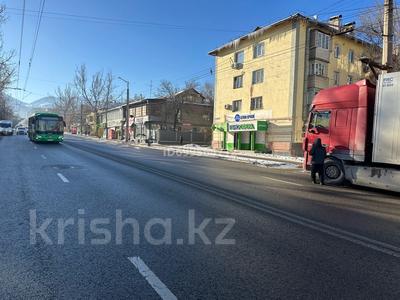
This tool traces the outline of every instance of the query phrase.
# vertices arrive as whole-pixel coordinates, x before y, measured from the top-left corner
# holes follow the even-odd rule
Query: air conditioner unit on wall
[[[243,64],[242,63],[238,63],[236,62],[232,64],[232,68],[235,69],[242,69],[243,68]]]
[[[230,104],[225,104],[224,107],[226,110],[232,110],[232,105]]]

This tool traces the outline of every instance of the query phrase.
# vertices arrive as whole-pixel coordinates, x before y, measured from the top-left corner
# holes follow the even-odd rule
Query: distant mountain
[[[52,108],[53,107],[56,100],[56,98],[52,96],[44,97],[29,103],[24,102],[12,97],[12,96],[7,95],[7,98],[10,104],[12,105],[14,112],[22,118],[26,118],[30,115],[35,112],[41,111],[45,111]]]
[[[56,101],[56,97],[52,96],[47,96],[49,97],[44,97],[34,101],[28,104],[32,107],[35,108],[49,108],[53,107]]]

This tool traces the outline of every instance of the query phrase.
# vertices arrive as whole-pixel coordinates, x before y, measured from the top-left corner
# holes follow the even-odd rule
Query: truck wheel
[[[345,174],[344,169],[340,161],[333,159],[326,159],[324,163],[325,183],[333,185],[342,185],[345,179]]]

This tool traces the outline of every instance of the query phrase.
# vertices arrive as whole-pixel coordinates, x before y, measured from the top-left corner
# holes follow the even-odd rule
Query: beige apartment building
[[[301,146],[304,127],[313,97],[319,90],[336,85],[349,84],[365,77],[366,69],[358,59],[368,53],[370,45],[357,38],[351,33],[344,34],[340,16],[333,17],[326,23],[297,14],[267,26],[257,28],[252,32],[222,46],[208,53],[215,57],[215,92],[213,138],[212,144],[214,148],[266,151],[270,150],[275,153],[302,154]]]

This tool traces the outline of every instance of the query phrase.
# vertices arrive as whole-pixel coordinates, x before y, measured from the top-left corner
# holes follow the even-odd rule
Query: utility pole
[[[81,99],[80,106],[80,135],[83,135],[82,131],[83,129],[83,104]]]
[[[392,65],[393,61],[392,62],[393,48],[393,0],[384,0],[384,17],[383,40],[382,64],[382,65],[388,67],[389,69]],[[384,70],[383,70],[383,72],[388,72]]]
[[[125,120],[125,141],[128,142],[129,140],[129,115],[130,117],[129,108],[129,81],[122,78],[123,77],[119,77],[117,78],[123,81],[127,84],[127,94],[126,103]]]
[[[150,94],[149,98],[153,97],[152,96],[152,90],[153,84],[151,79],[150,84]]]
[[[109,100],[107,96],[106,104],[105,119],[105,127],[106,137],[106,141],[108,138],[108,114],[109,104]]]

